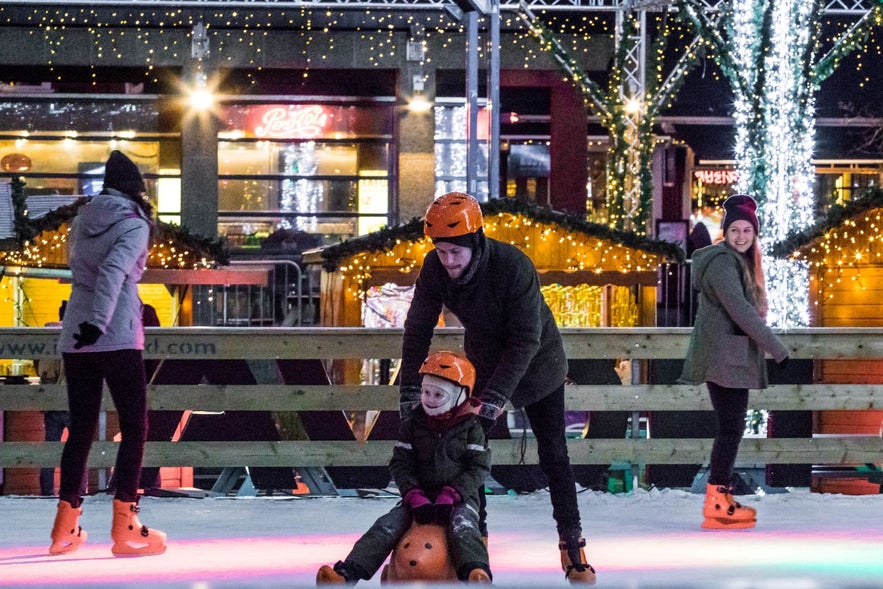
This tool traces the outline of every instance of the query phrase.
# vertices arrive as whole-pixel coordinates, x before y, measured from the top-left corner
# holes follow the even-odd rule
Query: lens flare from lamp
[[[432,107],[432,103],[423,95],[418,93],[411,98],[408,104],[408,108],[411,112],[420,113],[428,112]]]
[[[212,93],[208,89],[200,88],[191,92],[190,97],[190,104],[193,109],[201,111],[207,110],[213,106],[214,102],[214,98]]]

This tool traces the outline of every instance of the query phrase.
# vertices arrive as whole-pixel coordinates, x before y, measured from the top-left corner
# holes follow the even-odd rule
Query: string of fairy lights
[[[776,327],[804,326],[809,324],[809,273],[805,264],[776,259],[769,255],[773,245],[813,224],[816,199],[814,191],[815,173],[812,158],[815,142],[815,98],[820,85],[846,56],[875,46],[879,54],[879,43],[867,43],[875,28],[881,24],[881,7],[872,10],[846,28],[823,39],[821,7],[815,3],[787,0],[772,3],[765,0],[746,0],[723,14],[723,32],[710,24],[704,15],[687,4],[685,13],[703,33],[722,72],[729,81],[734,95],[733,113],[736,124],[735,152],[737,181],[736,190],[756,197],[760,206],[769,306],[768,322]]]
[[[523,214],[502,213],[497,215],[486,215],[484,219],[484,230],[488,236],[514,245],[532,257],[540,270],[554,269],[569,272],[585,272],[599,274],[606,271],[613,271],[627,274],[654,271],[664,259],[660,254],[626,246],[617,242],[552,224],[537,221]],[[393,268],[404,275],[410,273],[420,266],[425,255],[434,248],[432,242],[424,237],[412,239],[397,239],[390,247],[356,252],[337,268],[346,287],[348,296],[357,299],[363,298],[367,285],[378,268]],[[553,268],[543,266],[551,259],[556,260]]]
[[[653,180],[650,170],[657,141],[652,128],[663,108],[670,106],[687,75],[698,63],[704,53],[704,45],[696,39],[688,45],[673,66],[666,67],[668,40],[676,38],[682,40],[689,33],[679,21],[661,15],[656,17],[655,27],[658,31],[648,55],[646,88],[622,90],[629,68],[628,56],[635,51],[635,35],[647,33],[638,30],[639,24],[632,14],[625,18],[622,32],[608,76],[607,88],[603,88],[593,80],[575,56],[559,41],[560,33],[552,29],[538,16],[526,10],[520,14],[532,35],[544,51],[551,54],[583,96],[585,106],[596,113],[609,134],[606,170],[607,221],[610,227],[646,235],[652,206]]]
[[[817,306],[835,298],[837,293],[847,289],[865,292],[871,283],[871,278],[865,280],[862,273],[862,266],[879,266],[883,261],[883,209],[877,208],[857,218],[846,219],[841,226],[826,233],[805,251],[795,255],[795,259],[804,260],[817,282],[815,286]],[[842,284],[844,280],[848,281],[846,285]]]
[[[42,233],[32,240],[24,242],[20,249],[0,252],[0,264],[13,267],[48,268],[66,267],[67,263],[69,226],[65,225],[56,230]],[[168,238],[153,243],[148,253],[147,267],[161,269],[181,269],[194,270],[215,268],[218,262],[203,252],[189,248],[173,238]]]
[[[733,36],[731,68],[726,61],[718,63],[725,77],[742,77],[734,86],[734,115],[739,123],[736,147],[739,188],[759,196],[767,246],[812,222],[812,166],[814,98],[819,85],[850,55],[865,84],[878,73],[865,65],[865,57],[873,52],[880,56],[881,7],[875,8],[860,25],[843,19],[824,19],[809,10],[815,3],[792,1],[772,2],[749,0],[728,16],[743,33]],[[212,39],[212,50],[219,64],[249,65],[258,73],[267,64],[266,39],[273,31],[287,31],[298,39],[289,44],[308,69],[341,49],[333,32],[348,22],[344,11],[302,9],[283,11],[229,9],[194,12],[178,9],[153,10],[120,7],[111,11],[86,6],[36,6],[31,9],[0,7],[0,26],[26,26],[30,35],[40,36],[47,47],[46,65],[55,70],[66,52],[81,48],[84,31],[91,43],[93,83],[97,83],[97,68],[128,59],[131,47],[146,46],[145,76],[151,76],[155,67],[179,63],[190,54],[188,34],[194,24],[205,21]],[[606,14],[544,14],[518,32],[520,15],[507,13],[502,20],[505,26],[516,31],[504,41],[522,53],[526,69],[551,50],[571,80],[586,96],[595,96],[586,105],[607,107],[601,123],[614,123],[612,116],[625,108],[592,82],[581,64],[589,61],[594,39],[609,40],[614,34],[613,16]],[[463,27],[443,13],[367,9],[355,30],[367,46],[366,57],[372,67],[383,67],[400,57],[408,29],[418,24],[433,44],[444,49],[462,45]],[[619,178],[616,170],[649,170],[628,159],[644,151],[651,152],[655,143],[635,134],[627,116],[621,125],[610,124],[612,139],[608,156],[608,192],[611,227],[623,226],[627,215],[617,211],[617,197],[634,178]],[[806,303],[794,294],[804,292],[805,272],[794,275],[794,266],[769,262],[772,321],[773,325],[806,325]],[[768,67],[762,68],[772,83],[762,85],[764,95],[755,93],[748,77],[758,70],[754,44],[765,6],[773,10]],[[810,47],[815,43],[834,47],[812,64],[795,63],[793,47]],[[155,260],[164,267],[199,266],[182,252],[169,250]],[[660,85],[666,46],[657,44],[650,52],[653,69],[647,78]],[[684,78],[699,56],[698,52],[687,54],[665,79]],[[688,29],[675,21],[665,22],[666,36],[683,39]],[[679,88],[673,85],[655,97],[660,108],[670,104]],[[643,232],[643,213],[651,202],[642,196],[633,230]],[[650,115],[653,96],[643,96],[642,116]],[[622,72],[614,69],[609,77],[612,84],[620,85]],[[44,251],[23,254],[39,264]],[[480,55],[485,56],[486,43],[479,43]],[[811,64],[809,76],[799,76]],[[649,180],[644,176],[638,179],[642,186]],[[25,13],[25,24],[16,24]],[[823,39],[821,30],[832,31]],[[434,58],[427,52],[426,64]],[[626,162],[624,167],[610,162]]]

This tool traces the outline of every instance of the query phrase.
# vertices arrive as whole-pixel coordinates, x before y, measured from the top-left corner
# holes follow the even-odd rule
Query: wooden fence
[[[400,354],[401,330],[344,328],[148,328],[145,357],[182,360],[257,359],[339,359],[396,358]],[[169,385],[149,387],[149,408],[157,410],[266,411],[397,410],[398,394],[393,386],[256,384],[252,385]],[[144,466],[234,467],[239,466],[355,466],[386,465],[391,451],[389,440],[366,441],[190,442],[148,442]],[[741,443],[739,464],[858,464],[883,462],[883,437],[842,435],[807,438],[747,438]],[[568,355],[572,359],[677,359],[685,357],[690,328],[599,328],[562,330]],[[566,407],[574,411],[686,411],[711,409],[704,386],[638,385],[573,385],[566,388]],[[711,439],[624,438],[620,439],[575,439],[568,441],[573,464],[701,464],[708,461]],[[883,409],[883,395],[876,384],[815,384],[811,385],[779,385],[751,393],[750,407],[771,410],[854,410]],[[803,328],[778,332],[794,359],[883,359],[883,328]],[[58,328],[4,328],[0,330],[0,358],[54,358]],[[1,385],[0,411],[66,410],[64,385]],[[5,442],[0,445],[0,467],[57,466],[61,455],[61,442]],[[492,440],[495,464],[537,463],[535,443],[531,440],[522,459],[521,440]],[[104,468],[114,465],[116,442],[96,442],[90,460],[91,467]],[[438,330],[433,343],[435,349],[456,349],[461,347],[461,333],[454,329]],[[113,410],[107,394],[104,407]]]

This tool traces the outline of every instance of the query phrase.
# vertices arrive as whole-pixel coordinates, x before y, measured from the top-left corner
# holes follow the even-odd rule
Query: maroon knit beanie
[[[754,228],[755,234],[759,234],[759,222],[756,214],[757,204],[753,198],[747,195],[741,194],[731,196],[723,203],[724,211],[724,215],[722,221],[722,229],[725,235],[728,228],[734,221],[741,220],[748,221]]]

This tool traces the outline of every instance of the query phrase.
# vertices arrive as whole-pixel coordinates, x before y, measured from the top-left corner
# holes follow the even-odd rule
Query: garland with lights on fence
[[[59,254],[66,242],[66,233],[44,239],[39,236],[45,232],[57,231],[75,217],[80,206],[88,203],[91,197],[84,197],[68,205],[60,207],[34,220],[29,220],[24,190],[25,182],[20,178],[14,178],[11,185],[12,199],[15,216],[14,227],[19,250],[9,252],[0,252],[0,263],[28,266],[58,265],[61,261]],[[157,268],[188,269],[212,268],[229,263],[229,254],[223,240],[207,238],[192,234],[184,227],[157,221],[152,245],[148,257],[148,267]]]
[[[677,245],[633,233],[616,230],[605,225],[588,222],[580,217],[538,206],[534,204],[511,198],[498,198],[481,204],[482,214],[487,217],[503,214],[524,217],[533,223],[554,224],[572,233],[594,238],[605,239],[617,244],[655,254],[670,260],[680,262],[686,258],[683,250]],[[336,244],[322,250],[323,268],[330,273],[340,270],[341,261],[361,252],[382,252],[389,251],[402,242],[422,240],[424,236],[422,219],[416,218],[405,224],[394,227],[386,227],[373,233]]]

